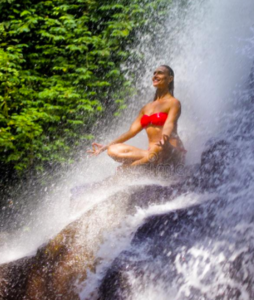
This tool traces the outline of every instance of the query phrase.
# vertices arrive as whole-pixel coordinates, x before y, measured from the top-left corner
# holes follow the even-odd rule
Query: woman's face
[[[153,84],[154,87],[162,89],[165,88],[167,88],[169,84],[173,79],[173,76],[170,76],[167,68],[160,66],[155,70],[152,78]]]

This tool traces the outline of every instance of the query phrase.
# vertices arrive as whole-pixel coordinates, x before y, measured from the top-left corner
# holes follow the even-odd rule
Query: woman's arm
[[[179,100],[175,99],[174,103],[173,104],[170,109],[167,119],[163,127],[162,133],[162,137],[160,141],[157,145],[161,146],[162,147],[169,139],[176,125],[178,119],[181,113],[181,104]]]
[[[138,117],[135,120],[131,125],[128,131],[123,134],[119,137],[114,140],[106,146],[107,148],[111,145],[119,143],[122,143],[132,138],[143,129],[141,125],[140,121],[144,113],[143,112],[143,108],[142,108],[139,113]]]
[[[93,154],[93,155],[97,155],[106,150],[113,144],[122,143],[132,138],[143,129],[141,125],[140,121],[144,113],[143,110],[144,110],[144,106],[140,111],[137,118],[135,120],[131,125],[128,131],[123,134],[111,142],[107,145],[104,145],[106,146],[96,143],[92,143],[93,150],[89,150],[86,152]],[[97,147],[97,149],[94,148]]]

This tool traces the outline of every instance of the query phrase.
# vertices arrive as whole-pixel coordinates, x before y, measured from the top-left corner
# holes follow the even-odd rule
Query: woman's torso
[[[165,99],[156,100],[156,101],[147,104],[144,108],[144,115],[151,116],[157,113],[165,113],[169,114],[173,104],[173,101],[175,101],[175,98],[171,97],[165,97]],[[145,127],[148,137],[149,147],[152,147],[162,139],[162,136],[163,126],[153,125],[155,124],[150,124],[146,127]],[[176,121],[172,133],[169,140],[170,144],[175,147],[181,147],[182,143],[177,133],[177,120]],[[180,112],[177,119],[179,118],[181,112]]]

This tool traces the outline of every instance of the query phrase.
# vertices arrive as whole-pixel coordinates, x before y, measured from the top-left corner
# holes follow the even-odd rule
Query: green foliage
[[[126,107],[124,100],[127,94],[131,92],[131,84],[125,78],[124,73],[119,66],[131,56],[130,47],[135,41],[135,31],[146,28],[152,25],[151,20],[152,16],[158,16],[163,12],[170,1],[166,0],[101,0],[66,0],[36,1],[0,0],[1,17],[0,30],[0,141],[1,167],[14,168],[21,172],[30,168],[41,170],[46,166],[71,160],[74,152],[74,148],[84,140],[93,138],[89,132],[98,117],[109,109],[116,115]],[[118,94],[119,86],[121,90]]]

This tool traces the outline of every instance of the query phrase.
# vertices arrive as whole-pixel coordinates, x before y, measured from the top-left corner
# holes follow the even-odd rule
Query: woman
[[[107,150],[109,156],[119,162],[123,163],[122,167],[131,167],[140,165],[151,164],[157,165],[162,164],[183,165],[186,151],[177,133],[177,122],[181,112],[181,106],[180,101],[173,97],[174,87],[174,72],[168,65],[162,65],[156,69],[152,78],[153,86],[157,89],[155,94],[154,101],[147,104],[141,109],[135,121],[133,122],[128,131],[107,145],[103,145],[96,143],[92,143],[93,149],[86,151],[96,156],[102,152]],[[124,142],[132,138],[139,133],[142,129],[146,130],[148,136],[149,146],[147,150],[140,149],[136,147],[124,144]]]

